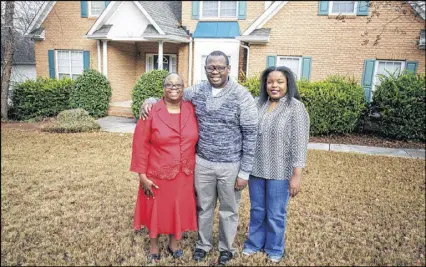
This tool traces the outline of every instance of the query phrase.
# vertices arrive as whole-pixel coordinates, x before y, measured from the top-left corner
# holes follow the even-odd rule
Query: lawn
[[[1,265],[146,265],[146,250],[149,246],[146,231],[135,232],[132,228],[133,215],[138,183],[137,175],[129,172],[132,134],[103,133],[57,134],[2,128],[1,181]],[[422,160],[309,150],[307,166],[304,170],[301,193],[289,202],[286,238],[286,257],[279,265],[305,266],[318,265],[425,265],[425,161]],[[206,261],[196,264],[191,259],[197,234],[190,232],[182,242],[185,253],[184,260],[175,261],[165,253],[167,238],[161,238],[160,242],[164,253],[159,265],[213,265],[218,255],[217,245]],[[244,189],[240,212],[239,230],[235,244],[240,252],[247,233],[250,206],[247,191]],[[259,254],[247,259],[238,254],[229,265],[268,265],[265,255]],[[214,240],[216,245],[218,221],[216,216]]]

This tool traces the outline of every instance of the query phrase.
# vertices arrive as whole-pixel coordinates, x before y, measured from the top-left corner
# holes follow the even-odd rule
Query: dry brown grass
[[[146,231],[136,233],[131,229],[137,188],[137,177],[129,171],[132,135],[107,133],[56,134],[15,129],[2,129],[1,188],[1,265],[146,265],[145,249],[149,246]],[[425,265],[425,181],[424,160],[420,160],[317,151],[309,151],[307,167],[304,172],[301,194],[290,201],[286,237],[286,257],[279,265]],[[196,264],[191,259],[197,234],[191,232],[181,243],[186,253],[183,260],[175,261],[165,253],[159,265],[213,265],[218,255],[216,247],[206,261]],[[249,204],[247,191],[245,189],[240,210],[240,222],[235,244],[240,252],[246,236],[249,218]],[[230,265],[267,265],[264,254],[259,254],[249,259],[237,255]],[[168,240],[164,237],[159,240],[164,251]],[[217,217],[214,226],[217,245]]]

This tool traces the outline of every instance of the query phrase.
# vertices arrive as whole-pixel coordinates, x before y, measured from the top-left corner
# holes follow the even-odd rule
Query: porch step
[[[124,101],[122,102],[113,102],[109,104],[108,115],[112,116],[125,117],[130,118],[134,118],[134,116],[131,109],[131,101]]]

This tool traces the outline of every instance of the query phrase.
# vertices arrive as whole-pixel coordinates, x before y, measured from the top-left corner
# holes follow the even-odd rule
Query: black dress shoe
[[[148,263],[155,263],[159,261],[160,259],[160,255],[158,254],[149,254],[147,258]]]
[[[219,265],[224,265],[233,258],[233,254],[231,252],[227,251],[221,251],[220,254],[219,259],[218,261]]]
[[[172,257],[176,259],[178,258],[182,258],[183,256],[183,251],[182,249],[178,249],[174,251],[169,247],[168,246],[168,251]]]
[[[207,252],[201,249],[197,248],[196,248],[193,255],[193,260],[198,262],[199,261],[203,260],[206,256]]]

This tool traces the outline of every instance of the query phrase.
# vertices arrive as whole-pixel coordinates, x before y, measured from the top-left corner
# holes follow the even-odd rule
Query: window
[[[302,62],[301,57],[293,57],[283,56],[278,58],[277,66],[284,66],[288,67],[292,71],[295,76],[296,79],[299,80],[301,76],[301,69]]]
[[[380,76],[383,75],[387,77],[392,74],[395,75],[399,75],[405,68],[405,62],[403,61],[387,61],[377,60],[375,64],[375,69],[372,92],[373,91],[374,91],[376,86],[380,85],[381,81]]]
[[[350,14],[356,15],[357,3],[357,1],[330,1],[329,6],[329,14],[347,14],[352,15]]]
[[[106,7],[106,1],[89,1],[89,9],[90,13],[89,16],[92,17],[98,17],[103,11]]]
[[[57,60],[56,64],[57,68],[58,78],[61,79],[64,77],[71,78],[74,80],[83,73],[84,68],[83,57],[83,51],[74,51],[56,50],[57,56],[56,55]]]
[[[205,65],[206,60],[207,56],[208,55],[202,55],[201,60],[201,81],[207,81],[207,78],[204,67]],[[231,58],[229,55],[228,58],[229,62],[231,62]]]
[[[201,17],[204,18],[237,18],[237,1],[202,1],[201,4]]]
[[[176,54],[163,54],[163,69],[169,71],[170,74],[172,72],[176,73],[177,71],[177,58]],[[147,54],[146,61],[146,72],[156,69],[158,69],[158,54]]]

